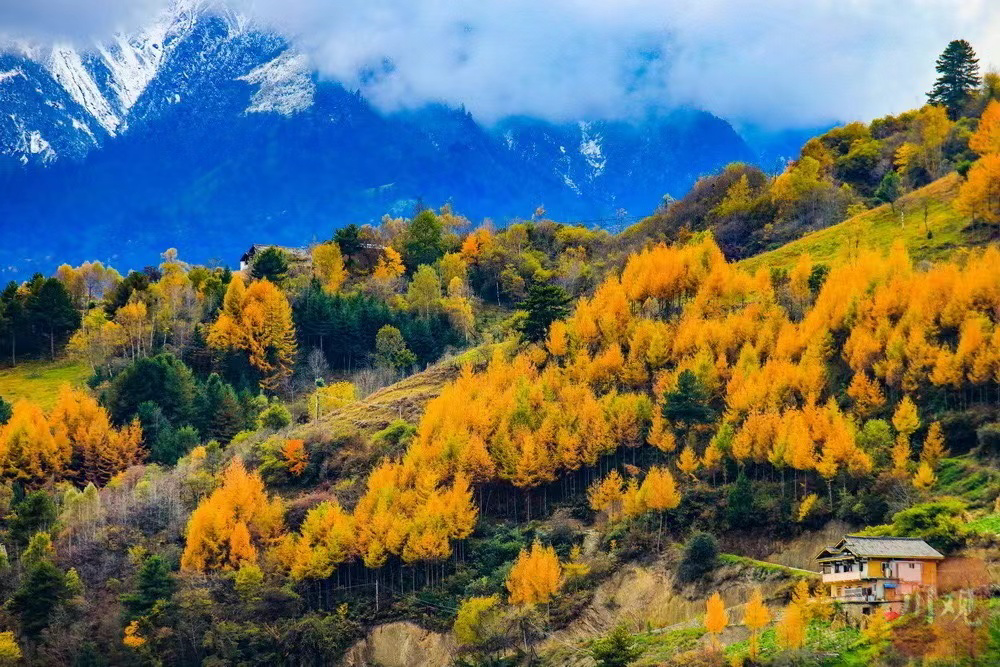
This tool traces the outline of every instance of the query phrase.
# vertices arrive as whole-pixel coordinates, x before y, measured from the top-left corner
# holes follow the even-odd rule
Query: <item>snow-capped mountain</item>
[[[89,47],[8,41],[0,51],[0,265],[11,276],[52,269],[49,258],[75,262],[98,257],[125,268],[154,263],[160,250],[187,240],[180,253],[197,262],[214,255],[227,262],[250,242],[305,243],[346,223],[376,221],[385,213],[408,214],[417,200],[435,207],[447,202],[470,217],[503,220],[531,214],[542,204],[553,218],[565,220],[609,219],[622,209],[633,215],[650,213],[666,193],[681,196],[696,178],[730,161],[752,159],[751,151],[728,123],[704,112],[689,110],[657,115],[636,123],[598,121],[555,124],[532,118],[509,118],[487,128],[463,110],[436,105],[388,115],[377,111],[359,94],[317,76],[307,57],[281,36],[256,27],[242,17],[209,12],[196,0],[181,0],[146,29]],[[28,224],[34,234],[2,234]],[[108,239],[115,239],[117,256],[108,254]]]

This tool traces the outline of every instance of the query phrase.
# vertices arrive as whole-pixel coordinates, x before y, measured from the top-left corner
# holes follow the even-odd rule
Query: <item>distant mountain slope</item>
[[[64,45],[12,44],[0,57],[0,103],[7,112],[0,117],[0,267],[0,277],[23,277],[36,270],[53,271],[53,257],[73,262],[96,258],[127,268],[156,262],[160,251],[176,244],[184,257],[200,262],[215,257],[229,263],[250,242],[306,243],[346,223],[378,221],[384,213],[409,214],[418,200],[435,207],[448,202],[467,216],[501,221],[532,214],[539,205],[561,220],[610,220],[651,212],[666,193],[681,196],[698,177],[734,160],[751,160],[754,153],[727,122],[698,110],[679,110],[634,122],[582,122],[555,124],[532,118],[509,118],[487,128],[463,110],[437,106],[390,114],[379,113],[361,96],[315,74],[307,59],[280,36],[254,27],[239,17],[205,13],[195,1],[182,0],[147,29],[80,52]]]

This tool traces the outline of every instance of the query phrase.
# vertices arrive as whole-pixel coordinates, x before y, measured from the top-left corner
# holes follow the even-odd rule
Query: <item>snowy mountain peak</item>
[[[85,65],[79,52],[68,44],[60,44],[53,47],[45,65],[53,77],[69,94],[72,99],[89,113],[110,135],[114,136],[122,120],[102,93],[91,73]]]
[[[246,75],[237,79],[260,86],[258,90],[252,97],[250,106],[246,109],[246,113],[274,112],[286,116],[291,116],[312,106],[315,93],[315,86],[307,57],[301,54],[286,51],[274,59],[254,69]]]

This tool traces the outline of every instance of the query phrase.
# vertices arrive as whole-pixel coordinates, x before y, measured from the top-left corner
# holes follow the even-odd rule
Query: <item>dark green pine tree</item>
[[[599,667],[626,667],[642,655],[643,650],[636,645],[631,635],[623,625],[618,625],[608,637],[600,639],[594,642],[591,648],[591,656]]]
[[[81,315],[74,306],[71,295],[60,281],[54,278],[50,278],[38,284],[37,290],[33,287],[31,296],[28,301],[28,309],[37,328],[48,338],[50,356],[54,361],[55,355],[56,340],[65,338],[80,326]]]
[[[205,386],[205,405],[203,414],[204,432],[209,438],[217,440],[221,443],[226,444],[240,431],[246,426],[246,418],[242,407],[232,387],[214,372],[208,379]]]
[[[529,342],[538,342],[544,340],[548,334],[549,327],[554,321],[565,318],[569,313],[570,296],[564,289],[558,286],[542,283],[535,283],[529,288],[528,295],[522,306],[527,312],[526,317],[521,324],[520,329],[524,339]]]
[[[279,248],[273,247],[269,247],[257,254],[253,261],[251,272],[254,279],[266,279],[275,284],[279,284],[286,278],[289,267],[289,262],[287,253]]]
[[[32,566],[20,588],[15,592],[10,601],[11,610],[18,615],[23,633],[30,637],[35,637],[49,625],[50,619],[57,606],[68,597],[65,574],[49,561],[44,560]]]
[[[682,425],[685,431],[692,426],[711,422],[714,417],[714,412],[709,404],[708,397],[693,372],[685,369],[678,377],[677,385],[675,390],[666,394],[664,404],[662,408],[662,416],[669,422]]]
[[[174,583],[171,577],[169,568],[164,560],[158,555],[152,555],[144,561],[138,573],[136,592],[123,594],[121,600],[126,609],[127,622],[148,614],[159,600],[169,601],[173,593]]]
[[[946,107],[952,120],[956,120],[960,115],[971,94],[980,85],[978,59],[971,45],[965,40],[952,40],[936,62],[936,70],[939,75],[932,89],[927,95],[929,103]]]

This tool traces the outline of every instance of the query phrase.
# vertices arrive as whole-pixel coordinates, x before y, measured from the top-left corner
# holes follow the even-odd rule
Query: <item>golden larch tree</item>
[[[759,652],[759,639],[760,631],[769,625],[772,619],[770,611],[764,603],[762,593],[760,588],[756,587],[750,599],[744,608],[743,621],[744,625],[751,630],[750,647],[750,654],[751,658],[756,659]]]
[[[68,442],[53,435],[49,422],[41,408],[32,402],[22,399],[13,404],[11,418],[0,429],[0,472],[6,478],[32,486],[40,485],[49,480],[62,478],[70,462],[72,453]]]
[[[1000,222],[1000,153],[991,153],[977,160],[968,171],[966,181],[960,186],[958,194],[954,202],[955,209],[975,220],[980,220],[996,224]]]
[[[249,472],[238,458],[223,472],[221,485],[199,504],[188,521],[186,544],[181,560],[181,569],[195,571],[228,570],[237,569],[243,561],[256,556],[260,548],[270,547],[277,541],[283,530],[283,509],[280,499],[270,499],[258,472]]]
[[[682,451],[677,462],[677,466],[680,471],[691,478],[695,480],[695,473],[700,467],[700,460],[689,443]]]
[[[708,633],[712,635],[712,643],[714,647],[719,647],[719,636],[729,624],[729,617],[719,592],[715,592],[707,601],[706,606],[706,612],[704,624]]]
[[[522,549],[504,584],[509,592],[509,602],[513,604],[528,605],[547,604],[558,591],[561,585],[561,567],[553,547],[544,547],[537,539],[533,544],[530,551]]]
[[[927,463],[932,470],[937,469],[941,460],[949,455],[948,450],[945,445],[945,441],[941,425],[939,421],[935,421],[930,424],[924,441],[920,456],[920,460]]]
[[[623,500],[623,480],[619,472],[613,469],[604,479],[594,483],[589,487],[587,494],[590,508],[595,511],[606,513],[610,521],[614,521],[615,511],[620,508]]]
[[[336,242],[317,244],[312,250],[312,262],[314,274],[322,286],[331,293],[335,293],[339,291],[347,279],[347,272],[340,247]]]
[[[805,629],[806,623],[802,604],[791,603],[787,605],[776,629],[779,645],[786,650],[798,650],[803,646],[805,638]]]
[[[296,352],[295,332],[291,308],[285,295],[279,288],[265,279],[254,282],[246,289],[239,275],[234,275],[226,292],[222,311],[210,330],[207,340],[210,347],[243,351],[247,354],[249,363],[261,375],[260,384],[266,389],[276,389],[286,377],[290,375]]]
[[[106,410],[87,391],[72,389],[68,384],[61,387],[57,402],[49,417],[50,427],[59,447],[71,450],[72,472],[80,481],[92,482],[98,485],[106,484],[114,475],[141,461],[145,454],[142,447],[142,433],[138,418],[134,418],[129,424],[120,429],[114,427]]]
[[[923,461],[919,465],[913,479],[913,486],[922,491],[927,491],[931,489],[936,481],[936,476],[931,466],[927,461]]]

